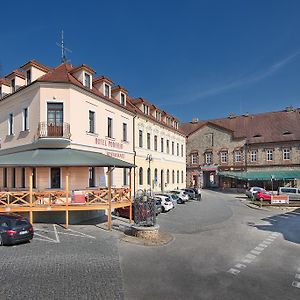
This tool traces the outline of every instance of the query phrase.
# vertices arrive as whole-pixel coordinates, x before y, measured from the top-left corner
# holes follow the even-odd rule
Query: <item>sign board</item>
[[[271,204],[289,204],[289,196],[287,195],[271,195]]]

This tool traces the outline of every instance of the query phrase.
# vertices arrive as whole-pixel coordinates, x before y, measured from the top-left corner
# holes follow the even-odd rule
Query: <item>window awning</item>
[[[65,148],[63,149],[38,149],[30,150],[8,154],[0,155],[0,167],[41,167],[45,166],[50,167],[60,167],[83,166],[89,166],[126,168],[130,168],[134,167],[134,165],[124,161],[105,155],[101,153]]]
[[[232,178],[236,178],[236,179],[249,181],[253,180],[257,181],[264,180],[289,180],[300,179],[300,170],[288,170],[284,171],[258,171],[236,172],[219,172],[218,175],[221,176]]]

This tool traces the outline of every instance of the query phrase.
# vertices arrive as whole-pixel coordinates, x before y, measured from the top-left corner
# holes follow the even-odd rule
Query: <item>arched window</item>
[[[151,170],[149,167],[147,170],[147,184],[150,185],[151,185]]]
[[[184,183],[184,172],[182,170],[181,175],[181,183]]]
[[[173,169],[172,174],[172,182],[174,185],[175,181],[175,172]]]
[[[143,185],[143,169],[141,166],[139,169],[139,185]]]
[[[179,184],[179,170],[177,170],[177,184]]]
[[[167,183],[168,185],[170,181],[169,174],[170,176],[169,172],[169,169],[167,169],[167,176],[166,181],[167,179]]]

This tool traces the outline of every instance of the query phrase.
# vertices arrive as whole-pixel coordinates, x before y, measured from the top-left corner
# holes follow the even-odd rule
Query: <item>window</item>
[[[28,108],[24,108],[23,111],[23,115],[22,113],[23,117],[23,121],[22,130],[25,131],[29,129],[28,118]]]
[[[143,146],[143,131],[141,130],[139,130],[139,147],[142,148]]]
[[[212,154],[210,151],[209,153],[205,153],[205,163],[208,165],[212,164]]]
[[[12,79],[11,82],[11,87],[12,93],[16,91],[15,79]]]
[[[169,184],[170,180],[169,168],[168,170],[167,168],[167,179],[166,177],[167,181],[167,184]]]
[[[12,168],[12,172],[11,177],[12,175],[11,180],[11,184],[12,188],[16,188],[16,168]]]
[[[139,169],[139,185],[143,185],[143,169],[141,166]]]
[[[156,112],[156,119],[159,121],[161,121],[161,112],[157,111]]]
[[[90,167],[88,168],[89,176],[89,187],[95,187],[95,167]]]
[[[9,113],[8,118],[8,135],[13,135],[14,133],[13,126],[14,128],[13,120],[14,122],[13,118],[13,114],[11,113]]]
[[[272,149],[268,149],[267,152],[267,161],[272,161],[273,159],[273,150]]]
[[[147,149],[150,149],[151,147],[150,142],[150,137],[151,139],[150,134],[151,133],[147,133]]]
[[[62,187],[61,186],[61,179],[60,174],[61,176],[60,168],[54,167],[56,168],[51,168],[51,174],[50,181],[51,179],[50,186],[53,189]]]
[[[124,168],[123,171],[123,186],[128,186],[129,184],[129,173],[128,168]]]
[[[106,97],[110,97],[110,86],[108,84],[104,84],[104,94]]]
[[[90,88],[91,86],[91,76],[89,74],[85,73],[84,78],[84,86]]]
[[[37,187],[36,182],[36,168],[33,168],[32,171],[32,184],[33,188],[36,188]]]
[[[21,168],[21,188],[25,188],[26,182],[26,170],[23,166],[23,168]]]
[[[184,156],[183,151],[184,151],[183,146],[182,144],[181,146],[181,156],[183,157]]]
[[[198,160],[198,154],[196,153],[192,153],[191,156],[191,163],[193,164],[197,164]]]
[[[127,141],[127,124],[125,123],[123,123],[123,141]]]
[[[174,142],[172,142],[172,155],[174,155]]]
[[[164,152],[164,140],[165,139],[161,138],[161,152]]]
[[[185,172],[181,171],[181,183],[184,183],[184,173]]]
[[[151,170],[149,167],[147,170],[147,184],[150,185],[151,185]]]
[[[91,133],[95,133],[95,112],[90,110],[89,111],[89,132]]]
[[[31,82],[31,70],[27,70],[26,73],[26,78],[27,84],[28,86]]]
[[[8,187],[7,179],[7,175],[8,173],[7,168],[3,168],[3,187],[6,188]]]
[[[179,143],[177,143],[177,156],[179,156]]]
[[[178,129],[178,122],[174,121],[174,125],[175,129]]]
[[[113,119],[109,117],[108,118],[108,126],[107,130],[108,128],[107,136],[111,138],[113,137]]]
[[[179,184],[179,170],[177,170],[177,184]]]
[[[241,151],[235,151],[235,162],[241,162]]]
[[[125,105],[125,94],[121,93],[120,96],[120,101],[121,105]]]
[[[257,160],[257,150],[252,150],[250,156],[251,163],[252,162],[256,162]]]
[[[227,163],[228,159],[228,152],[226,151],[222,151],[221,154],[221,163]]]
[[[149,115],[149,106],[144,104],[142,105],[144,114]]]
[[[172,174],[172,182],[174,185],[175,181],[175,172],[173,169]]]
[[[155,168],[154,175],[155,184],[157,184],[158,180],[158,172],[157,168]]]
[[[289,160],[290,158],[290,149],[288,148],[284,148],[283,151],[283,159],[285,160]]]
[[[169,153],[169,149],[170,151],[169,146],[169,140],[167,140],[166,143],[166,149],[168,155]]]
[[[157,151],[157,137],[155,134],[154,139],[154,150]]]

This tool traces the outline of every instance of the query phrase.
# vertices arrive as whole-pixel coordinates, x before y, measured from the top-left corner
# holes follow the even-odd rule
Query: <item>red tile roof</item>
[[[10,86],[10,82],[8,80],[4,78],[0,78],[0,84],[1,84],[5,85]]]
[[[265,143],[300,140],[300,108],[289,111],[285,110],[284,111],[270,112],[250,115],[238,116],[231,118],[216,119],[208,121],[201,121],[182,124],[180,127],[185,133],[188,136],[192,134],[205,125],[210,124],[213,126],[217,126],[232,131],[234,138],[246,138],[250,144],[259,143]]]
[[[31,60],[29,61],[25,64],[22,67],[21,65],[21,69],[25,70],[26,69],[31,66],[33,66],[41,70],[42,71],[47,72],[51,70],[51,68],[42,64],[35,60]]]
[[[25,79],[25,75],[19,70],[17,69],[13,71],[9,74],[4,77],[9,79],[15,76],[17,76],[21,78]]]
[[[101,76],[100,76],[96,78],[93,79],[93,83],[98,83],[96,82],[102,81],[109,82],[107,83],[113,84],[113,81],[107,77],[103,75]]]
[[[71,73],[75,72],[81,69],[83,69],[91,73],[92,74],[96,73],[95,70],[94,70],[90,67],[87,65],[83,64],[81,65],[80,65],[76,67],[71,70]]]

